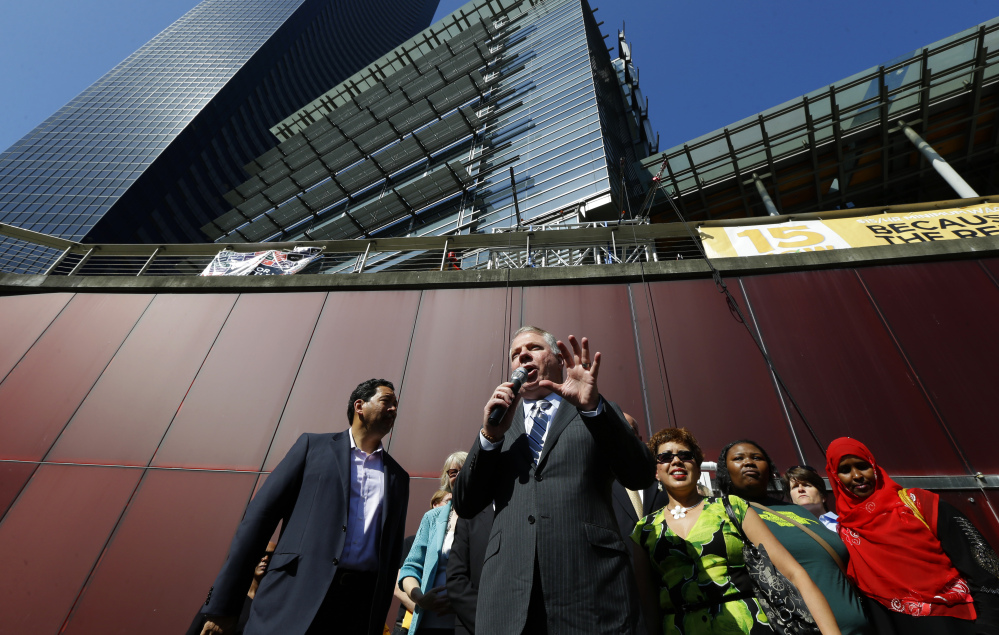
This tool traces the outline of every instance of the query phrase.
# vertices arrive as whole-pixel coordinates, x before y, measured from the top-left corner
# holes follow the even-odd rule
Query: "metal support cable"
[[[746,328],[765,361],[780,389],[785,393],[813,440],[820,449],[825,447],[808,421],[801,407],[777,370],[759,334],[753,331],[738,302],[729,290],[721,274],[708,257],[701,242],[694,233],[689,224],[673,200],[672,196],[663,188],[663,191],[673,210],[681,221],[704,261],[707,265],[718,290],[725,295],[729,308],[736,313],[740,321]],[[663,187],[660,180],[659,187]],[[802,455],[801,460],[806,460]]]

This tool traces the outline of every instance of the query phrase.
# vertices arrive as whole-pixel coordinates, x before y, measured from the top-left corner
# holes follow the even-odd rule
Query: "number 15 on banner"
[[[748,256],[850,248],[849,244],[833,230],[821,222],[822,221],[800,221],[777,225],[746,227],[726,227],[725,230],[737,256]]]

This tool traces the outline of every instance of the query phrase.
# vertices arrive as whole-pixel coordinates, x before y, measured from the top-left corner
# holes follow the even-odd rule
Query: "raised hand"
[[[583,411],[594,411],[599,404],[599,393],[597,384],[601,355],[598,351],[591,356],[588,339],[584,337],[578,342],[574,335],[569,335],[568,339],[571,350],[560,340],[557,344],[565,362],[565,380],[560,384],[546,379],[539,381],[539,386],[550,390]]]

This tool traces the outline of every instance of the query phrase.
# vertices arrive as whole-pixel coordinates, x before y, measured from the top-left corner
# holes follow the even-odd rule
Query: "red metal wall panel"
[[[384,292],[332,292],[325,304],[266,460],[264,469],[271,471],[303,432],[333,432],[345,430],[348,426],[346,411],[350,394],[357,384],[371,378],[383,378],[392,381],[401,396],[402,380],[421,293],[417,291],[388,291]],[[408,403],[399,410],[399,421],[404,425],[408,418]]]
[[[6,462],[0,462],[0,521],[38,466],[36,463]]]
[[[172,635],[184,632],[203,603],[210,587],[221,566],[256,479],[252,473],[175,470],[148,470],[99,564],[90,578],[70,618],[65,632],[69,634],[116,634]]]
[[[993,547],[999,548],[999,521],[996,517],[996,511],[992,506],[996,501],[996,496],[989,497],[980,490],[965,490],[963,491],[946,491],[938,492],[942,500],[947,502],[955,507],[971,520]]]
[[[656,312],[656,304],[653,300],[649,284],[630,284],[636,335],[640,376],[638,378],[644,387],[647,412],[631,413],[639,422],[639,427],[642,439],[648,441],[655,431],[673,424],[675,416],[672,410],[673,401],[669,393],[670,387],[666,374],[660,343],[664,335],[658,329],[658,323],[655,318]]]
[[[739,438],[752,438],[764,445],[778,466],[798,464],[798,458],[791,439],[787,422],[767,366],[747,329],[729,309],[725,298],[709,279],[649,284],[664,355],[663,370],[672,400],[675,424],[690,429],[698,439],[707,460],[714,461],[724,445]],[[746,303],[736,283],[731,280],[728,285],[746,313]],[[666,427],[664,421],[655,428]]]
[[[236,300],[236,295],[167,295],[157,296],[138,322],[46,458],[53,461],[139,465],[147,465],[176,413]]]
[[[0,304],[0,330],[3,334],[3,345],[0,349],[0,381],[5,377],[72,298],[72,294],[61,293],[57,294],[37,294],[5,297]]]
[[[994,374],[999,353],[999,341],[992,335],[999,310],[999,290],[977,262],[955,262],[881,267],[858,270],[901,347],[963,453],[970,461],[973,471],[999,473],[999,457],[990,444],[980,442],[983,428],[995,420],[994,407],[987,395],[994,394],[996,389]]]
[[[743,279],[764,338],[776,366],[824,445],[839,436],[850,436],[864,441],[890,472],[900,474],[965,474],[965,466],[952,449],[946,435],[852,269],[766,275]],[[823,465],[824,449],[810,442],[806,446],[807,459],[814,465]],[[934,448],[934,461],[925,460],[926,447]]]
[[[397,429],[387,446],[413,478],[407,528],[413,534],[429,503],[445,455],[471,445],[488,391],[508,376],[508,334],[523,323],[535,323],[565,340],[569,333],[588,336],[604,355],[600,390],[644,423],[648,404],[653,430],[667,425],[667,415],[699,436],[710,461],[722,444],[739,436],[757,437],[783,466],[796,461],[783,413],[763,359],[710,280],[623,285],[450,290],[259,294],[232,296],[166,294],[156,297],[133,295],[36,296],[38,321],[65,307],[40,337],[22,323],[13,354],[21,361],[0,386],[0,458],[40,459],[54,442],[48,461],[144,463],[156,447],[155,465],[240,468],[246,473],[149,469],[88,582],[87,577],[142,470],[0,462],[0,514],[16,499],[0,523],[0,540],[35,553],[32,599],[43,613],[42,632],[57,633],[77,598],[66,632],[180,633],[198,609],[223,559],[261,467],[271,470],[300,432],[344,430],[347,395],[360,380],[381,375],[395,382],[402,398]],[[917,374],[977,470],[997,471],[976,422],[987,416],[960,398],[990,393],[997,374],[988,338],[960,339],[961,331],[983,332],[999,305],[995,281],[969,262],[796,273],[744,278],[749,302],[740,296],[738,278],[728,282],[745,309],[751,303],[775,361],[824,442],[846,433],[864,440],[895,475],[967,473],[916,380]],[[943,498],[960,507],[995,541],[999,528],[985,494],[947,491]],[[822,465],[821,450],[799,429],[810,463]],[[16,300],[0,297],[0,326]],[[28,632],[0,620],[0,632]],[[999,278],[999,259],[982,262]],[[865,290],[869,289],[888,325],[887,329]],[[49,559],[43,548],[69,557]],[[916,369],[911,374],[899,346]]]
[[[45,455],[152,299],[151,295],[76,295],[57,318],[0,385],[0,412],[4,418],[0,429],[0,458],[31,460],[39,460]]]
[[[492,389],[505,380],[508,366],[504,363],[509,342],[506,334],[508,293],[506,289],[425,290],[421,303],[408,362],[397,424],[389,447],[394,457],[414,476],[439,476],[445,458],[454,451],[470,449],[482,421],[482,410]]]
[[[291,294],[249,294],[240,296],[152,461],[152,465],[175,467],[213,467],[229,469],[258,470],[262,465],[326,297],[326,293],[295,293]]]
[[[534,325],[549,331],[568,346],[568,337],[571,333],[579,339],[585,336],[591,341],[591,353],[601,352],[602,362],[598,382],[600,393],[640,421],[644,419],[645,408],[638,373],[638,361],[628,293],[625,285],[560,286],[523,288],[523,305],[521,319],[516,315],[512,316],[513,331],[521,325]]]
[[[995,281],[999,281],[999,258],[984,258],[978,261],[991,275],[992,279]]]
[[[138,482],[142,470],[137,469],[42,465],[0,525],[0,543],[8,548],[0,581],[0,597],[5,608],[0,624],[0,633],[13,635],[50,634],[59,632]]]

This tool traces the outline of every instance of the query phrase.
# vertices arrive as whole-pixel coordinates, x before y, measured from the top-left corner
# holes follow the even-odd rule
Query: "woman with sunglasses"
[[[878,464],[869,449],[861,442],[845,437],[834,440],[827,449],[827,470],[839,514],[839,532],[851,553],[848,575],[868,598],[872,621],[882,635],[934,633],[963,634],[999,632],[999,558],[970,521],[936,494],[917,488],[903,489]]]
[[[825,530],[815,515],[803,507],[783,500],[777,485],[781,481],[778,473],[766,450],[757,442],[746,439],[731,442],[722,449],[718,459],[717,490],[724,495],[734,495],[746,500],[764,522],[772,534],[809,574],[832,608],[841,631],[845,634],[865,634],[874,632],[865,614],[860,596],[847,579],[839,562],[845,563],[850,555],[846,547],[836,535]],[[807,527],[814,536],[800,528]],[[828,549],[837,553],[835,559]]]
[[[399,573],[399,587],[416,604],[409,630],[410,635],[414,635],[418,631],[424,635],[454,635],[455,617],[446,594],[446,571],[457,515],[453,512],[451,500],[447,498],[446,502],[430,510],[423,516],[411,549]],[[459,451],[451,454],[445,461],[441,477],[441,490],[450,493],[460,470],[466,460],[467,452]]]
[[[773,632],[754,594],[753,585],[745,566],[740,535],[720,498],[701,496],[697,488],[703,454],[693,435],[684,428],[657,431],[648,444],[657,458],[656,478],[668,494],[668,505],[639,521],[632,536],[637,580],[649,633],[696,635],[740,633],[756,635]],[[740,498],[731,496],[729,502],[747,537],[755,544],[764,546],[776,567],[798,587],[822,634],[840,633],[828,604],[805,571],[778,542],[753,510]]]
[[[832,532],[838,532],[837,515],[827,507],[827,491],[821,476],[815,468],[807,465],[798,465],[787,469],[781,480],[792,502],[803,507],[816,516],[821,523]]]

